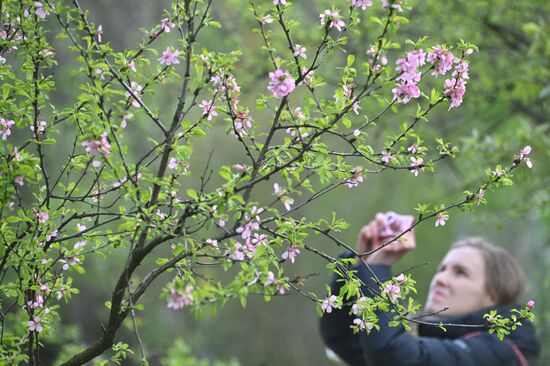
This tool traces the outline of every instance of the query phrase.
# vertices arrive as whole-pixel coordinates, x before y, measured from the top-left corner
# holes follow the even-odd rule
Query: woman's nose
[[[447,286],[448,282],[448,278],[447,273],[446,271],[441,271],[437,273],[436,273],[434,277],[434,285],[441,286]]]

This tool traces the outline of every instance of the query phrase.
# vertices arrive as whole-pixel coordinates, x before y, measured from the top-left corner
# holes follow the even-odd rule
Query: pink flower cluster
[[[222,76],[218,74],[213,76],[210,80],[215,87],[216,85],[215,92],[220,94],[224,98],[228,97],[231,99],[235,99],[237,94],[240,92],[240,87],[237,83],[235,78],[232,76]]]
[[[267,287],[268,286],[275,285],[277,280],[273,272],[269,271],[267,275],[268,277],[266,281],[264,281],[263,285]],[[282,295],[286,292],[285,287],[281,284],[277,284],[277,292],[281,295]]]
[[[44,134],[47,123],[46,121],[37,121],[37,129],[36,129],[39,135],[40,135]],[[34,126],[30,126],[31,131],[33,131],[33,136],[36,137],[35,128]]]
[[[341,18],[339,11],[333,11],[327,8],[324,12],[319,15],[321,25],[324,25],[328,23],[328,27],[331,28],[335,28],[339,31],[341,32],[343,27],[345,26],[345,23]]]
[[[111,152],[111,146],[107,139],[107,132],[102,132],[100,140],[88,140],[83,142],[82,145],[86,150],[86,152],[91,154],[95,156],[102,155],[106,157],[110,156]]]
[[[213,100],[207,101],[208,100],[204,100],[200,103],[199,107],[200,107],[202,111],[203,117],[206,117],[208,121],[212,120],[212,118],[218,115],[217,111],[215,106],[213,106]]]
[[[378,55],[376,61],[376,65],[374,65],[377,52],[374,46],[372,46],[367,52],[368,57],[367,61],[372,67],[373,65],[373,71],[375,72],[379,72],[383,66],[387,65],[388,61],[387,58],[383,52],[383,50],[378,50]]]
[[[362,175],[363,168],[360,166],[355,166],[351,171],[352,175],[353,174],[351,178],[348,178],[345,182],[346,186],[350,188],[352,188],[356,187],[361,183],[362,183],[364,179]]]
[[[419,175],[418,174],[424,170],[424,163],[423,158],[418,157],[420,158],[411,157],[410,171],[415,177]]]
[[[366,10],[367,7],[371,7],[373,5],[373,1],[371,0],[352,0],[352,6],[359,8],[362,8],[362,10]]]
[[[437,45],[433,50],[433,51],[428,53],[427,57],[427,61],[434,64],[434,71],[432,71],[432,75],[436,77],[439,75],[444,75],[452,69],[455,57],[452,53],[444,49],[441,45]]]
[[[7,120],[3,118],[0,117],[0,134],[2,135],[2,139],[4,140],[8,139],[6,138],[11,135],[11,130],[10,128],[16,123],[12,120]]]
[[[279,197],[288,212],[291,208],[291,205],[294,204],[294,200],[291,198],[285,195],[285,190],[281,189],[278,183],[274,183],[273,188],[274,186],[274,192],[278,198]]]
[[[398,298],[401,290],[399,286],[392,284],[386,284],[383,289],[383,293],[387,294],[390,298],[392,301],[396,301]]]
[[[136,99],[133,97],[135,96],[139,97],[143,88],[142,86],[133,81],[132,81],[130,86],[131,92],[126,92],[126,96],[129,97],[129,101],[132,105],[133,106],[137,108],[141,107],[141,106],[140,102]]]
[[[533,163],[532,162],[528,156],[531,152],[532,148],[528,145],[529,146],[525,146],[520,152],[520,155],[516,158],[520,161],[524,161],[526,165],[528,168],[532,168],[533,167]]]
[[[157,33],[157,34],[160,33],[160,30],[164,31],[165,33],[169,33],[171,29],[175,28],[175,24],[171,22],[169,18],[164,18],[162,19],[161,20],[160,29]]]
[[[168,299],[167,307],[175,310],[183,308],[184,306],[188,306],[193,304],[194,300],[192,293],[194,289],[193,285],[186,286],[185,293],[178,292],[177,290],[173,289],[170,290],[170,296]]]
[[[337,298],[335,295],[331,295],[330,297],[322,302],[321,307],[322,311],[327,313],[331,313],[333,309],[333,308],[337,308]]]
[[[282,98],[290,94],[295,88],[295,81],[288,72],[284,71],[280,69],[278,69],[273,72],[270,72],[269,75],[270,81],[268,86],[268,90],[271,91],[276,98]]]
[[[262,221],[259,216],[265,209],[253,206],[250,212],[244,215],[244,224],[236,229],[236,233],[241,234],[242,239],[244,239],[244,245],[239,242],[235,243],[230,254],[231,259],[242,261],[246,258],[251,258],[255,253],[258,246],[265,245],[268,243],[268,239],[267,235],[256,232],[260,229],[259,223]]]
[[[287,259],[291,261],[291,263],[295,263],[296,256],[301,253],[298,247],[294,246],[290,246],[282,255],[281,257],[283,260],[287,260]]]
[[[399,12],[403,12],[403,8],[402,8],[404,0],[395,0],[391,5],[391,7]],[[390,2],[387,0],[382,0],[382,6],[386,8],[390,7]]]
[[[397,68],[395,69],[401,73],[396,80],[402,81],[395,86],[395,87],[392,91],[395,100],[399,103],[407,104],[412,98],[418,98],[420,95],[420,90],[417,85],[421,78],[421,73],[418,69],[426,63],[426,53],[421,49],[409,52],[407,52],[405,58],[396,60]]]
[[[167,47],[160,58],[158,60],[161,65],[166,65],[166,66],[175,64],[179,64],[180,62],[178,58],[180,56],[181,52],[177,49],[173,50],[169,47]]]

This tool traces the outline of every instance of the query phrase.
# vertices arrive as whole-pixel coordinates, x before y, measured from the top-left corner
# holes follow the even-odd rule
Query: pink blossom
[[[452,69],[453,64],[455,57],[452,53],[443,49],[441,45],[437,45],[432,52],[428,53],[427,57],[427,61],[435,65],[434,71],[432,71],[432,75],[436,77],[440,75],[444,75]]]
[[[421,75],[418,68],[424,65],[426,60],[426,56],[425,52],[421,49],[405,53],[405,58],[399,59],[396,62],[397,66],[396,70],[402,72],[396,80],[401,80],[410,83],[416,83],[420,81]]]
[[[43,134],[47,125],[47,122],[45,121],[37,121],[37,130],[39,135]],[[34,126],[30,126],[31,131],[33,131],[33,136],[36,137],[35,128]]]
[[[366,297],[362,296],[363,297],[360,297],[356,303],[352,305],[352,311],[354,315],[357,315],[363,312],[365,308],[364,302],[366,301]]]
[[[301,253],[298,247],[294,246],[290,246],[282,255],[282,259],[286,260],[288,259],[292,262],[290,263],[295,263],[296,256]]]
[[[132,105],[137,108],[141,107],[141,105],[139,101],[135,99],[134,100],[134,96],[139,97],[143,88],[142,86],[133,81],[132,81],[130,86],[131,92],[126,92],[126,96],[130,98],[129,100]]]
[[[267,244],[268,240],[268,238],[266,234],[262,234],[254,233],[254,237],[251,240],[252,243],[257,246]]]
[[[288,212],[291,208],[291,204],[292,206],[294,203],[294,199],[287,197],[283,197],[282,200],[282,202]]]
[[[130,70],[134,72],[137,72],[137,69],[134,61],[132,61],[134,60],[130,61],[127,65]]]
[[[402,81],[404,82],[395,85],[397,86],[392,90],[395,100],[399,103],[405,104],[409,102],[413,98],[418,98],[421,94],[419,89],[417,85],[413,82]]]
[[[391,4],[391,8],[395,9],[400,12],[404,11],[403,10],[402,6],[403,4],[403,0],[396,0]],[[382,0],[382,6],[386,8],[390,7],[390,2],[387,0]]]
[[[164,220],[166,216],[162,211],[159,210],[161,209],[157,209],[156,212],[157,217],[161,220]]]
[[[325,25],[327,23],[330,28],[335,28],[339,31],[342,31],[342,27],[346,26],[345,25],[345,22],[341,20],[341,16],[339,15],[339,11],[331,11],[330,9],[326,9],[324,12],[319,15],[321,25]]]
[[[39,52],[39,53],[42,57],[46,58],[50,56],[55,55],[55,53],[48,49],[44,49]]]
[[[48,213],[44,212],[39,212],[38,214],[37,212],[38,221],[40,224],[44,224],[48,221],[49,217]]]
[[[218,243],[218,241],[214,239],[206,239],[205,243],[209,244],[215,248],[219,248]]]
[[[281,5],[286,5],[286,0],[274,0],[273,3],[276,6],[280,4]]]
[[[362,10],[366,10],[366,8],[372,6],[373,4],[372,0],[352,0],[352,6],[359,8],[362,8]]]
[[[48,242],[53,238],[58,236],[58,230],[55,230],[46,235],[46,241]]]
[[[378,50],[373,46],[367,51],[367,55],[369,56],[367,60],[370,65],[373,65],[376,57],[377,64],[375,65],[374,65],[373,69],[376,73],[380,71],[382,66],[385,66],[388,62],[387,58],[383,52],[383,50]]]
[[[4,140],[8,139],[6,138],[11,135],[11,130],[10,128],[16,123],[12,120],[4,120],[6,119],[0,117],[0,134],[2,134],[2,139]]]
[[[417,144],[413,144],[407,148],[407,151],[412,154],[415,154],[421,151],[421,148],[416,145]]]
[[[10,211],[10,212],[14,210],[14,206],[15,206],[14,202],[10,201],[8,205],[8,211]]]
[[[169,169],[177,169],[178,164],[178,160],[174,157],[170,158],[168,166]]]
[[[247,170],[248,166],[245,164],[235,164],[235,169],[240,172],[243,172]]]
[[[107,139],[107,132],[103,132],[101,135],[101,140],[88,140],[83,142],[81,146],[85,147],[86,152],[91,154],[95,156],[102,155],[106,157],[110,156],[111,152],[111,146]]]
[[[447,79],[445,82],[445,88],[444,90],[445,94],[449,95],[451,99],[451,104],[449,109],[460,106],[462,103],[466,88],[466,83],[463,79],[457,78],[459,79]]]
[[[385,164],[387,164],[391,161],[395,161],[396,159],[396,157],[394,155],[387,151],[382,151],[382,155],[381,162]]]
[[[396,285],[392,284],[387,284],[384,286],[383,293],[388,294],[388,295],[392,301],[396,301],[398,299],[400,291],[400,287]]]
[[[436,228],[438,226],[444,226],[449,218],[449,217],[447,214],[443,213],[439,213],[438,212],[437,217],[435,224]]]
[[[411,162],[410,167],[414,169],[410,169],[412,174],[416,177],[419,173],[420,172],[424,170],[423,163],[424,165],[423,158],[419,158],[411,157]]]
[[[301,107],[297,107],[294,109],[294,113],[296,117],[296,118],[301,119],[307,118],[306,117],[303,113],[301,109]]]
[[[309,71],[308,73],[308,68],[306,67],[302,67],[301,70],[301,75],[304,77],[303,82],[306,86],[311,87],[309,88],[313,87],[313,81],[314,73],[313,71]]]
[[[236,242],[231,253],[230,258],[233,260],[240,261],[244,261],[245,257],[244,249],[243,245],[239,242]]]
[[[194,287],[190,285],[186,287],[184,294],[172,289],[170,291],[170,296],[168,299],[167,307],[175,310],[183,308],[185,306],[192,305],[194,301],[192,294]]]
[[[374,326],[373,323],[367,322],[366,323],[363,319],[357,318],[353,320],[353,324],[355,324],[361,332],[366,330],[370,331]]]
[[[526,305],[528,309],[528,310],[532,311],[535,305],[535,301],[533,300],[529,300]]]
[[[527,157],[531,152],[531,148],[528,144],[528,146],[525,146],[520,152],[519,160],[522,161],[524,161],[528,168],[532,168],[533,165],[532,162],[529,157]]]
[[[35,8],[35,13],[39,18],[43,20],[48,14],[48,13],[41,2],[34,2]]]
[[[406,276],[402,273],[400,274],[396,277],[397,282],[405,283],[407,280]]]
[[[134,117],[134,114],[132,113],[127,113],[123,115],[121,121],[121,126],[122,128],[126,128],[128,120]]]
[[[241,234],[241,237],[246,240],[250,238],[251,237],[253,232],[258,230],[260,225],[256,222],[249,220],[242,226],[237,228],[236,231],[237,233]]]
[[[207,100],[203,100],[199,106],[202,110],[203,116],[207,117],[207,121],[208,119],[209,121],[214,117],[218,115],[217,110],[216,112],[216,107],[213,106],[213,102],[212,100],[208,101]]]
[[[360,136],[361,132],[359,129],[355,129],[353,132],[353,136],[356,138]]]
[[[483,188],[480,188],[476,196],[476,198],[478,206],[479,206],[484,198],[485,192]]]
[[[266,14],[268,15],[263,16],[260,22],[262,23],[260,24],[268,24],[273,22],[273,20],[270,14]]]
[[[75,242],[74,249],[78,249],[85,246],[87,243],[87,241],[83,240],[82,241],[78,241],[76,244]]]
[[[18,176],[14,179],[14,183],[19,185],[20,186],[24,186],[24,176]]]
[[[171,29],[175,27],[175,24],[171,22],[169,18],[165,18],[161,19],[161,28],[164,32],[169,33]]]
[[[274,284],[276,279],[274,273],[270,271],[269,271],[267,275],[268,277],[266,281],[264,281],[263,285],[265,286],[269,286]]]
[[[74,256],[72,257],[67,258],[69,259],[62,259],[60,260],[62,264],[63,263],[62,269],[63,267],[63,270],[68,270],[70,266],[74,266],[81,262],[80,261],[78,257]]]
[[[176,49],[177,50],[172,51],[170,47],[167,47],[160,58],[158,60],[161,65],[166,64],[166,65],[179,64],[180,62],[178,58],[179,55],[180,57],[180,51]]]
[[[498,178],[500,177],[505,173],[504,170],[500,169],[496,169],[492,171],[493,178],[494,177]]]
[[[322,302],[321,307],[322,310],[327,313],[331,313],[333,309],[333,307],[337,307],[337,298],[335,295],[331,295],[330,297]]]
[[[305,59],[307,59],[307,57],[306,53],[307,49],[301,45],[299,44],[295,44],[295,48],[294,57],[301,57]]]
[[[268,86],[268,90],[271,91],[276,98],[281,98],[286,96],[292,92],[295,88],[295,81],[288,72],[284,71],[280,69],[278,69],[273,72],[269,72],[270,81]]]
[[[28,321],[28,329],[31,331],[39,333],[43,330],[43,328],[41,324],[41,320],[40,316],[35,316],[34,315],[33,320]]]
[[[357,167],[352,168],[351,172],[353,175],[352,177],[347,179],[345,183],[348,188],[352,188],[356,187],[361,183],[362,183],[364,179],[362,175],[363,168],[359,166],[355,166]]]
[[[285,194],[284,193],[284,192],[280,187],[278,183],[274,183],[273,187],[274,189],[275,194],[279,197],[280,197]]]

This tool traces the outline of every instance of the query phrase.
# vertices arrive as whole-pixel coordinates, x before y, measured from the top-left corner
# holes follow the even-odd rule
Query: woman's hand
[[[358,253],[363,254],[367,252],[373,252],[368,255],[364,255],[360,257],[370,264],[381,264],[390,266],[399,260],[407,252],[415,248],[415,238],[413,230],[408,231],[398,239],[388,244],[393,239],[402,232],[411,227],[414,220],[411,216],[402,216],[392,212],[377,213],[374,220],[362,228],[359,234],[357,248]]]

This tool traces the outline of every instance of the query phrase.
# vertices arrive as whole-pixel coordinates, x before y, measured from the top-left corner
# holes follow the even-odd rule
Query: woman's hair
[[[525,287],[525,275],[516,262],[508,252],[503,249],[493,245],[482,238],[477,237],[473,237],[457,241],[450,247],[453,249],[463,247],[470,247],[478,249],[482,254],[485,265],[485,286],[487,290],[494,298],[497,305],[507,304],[517,302],[524,291]]]

